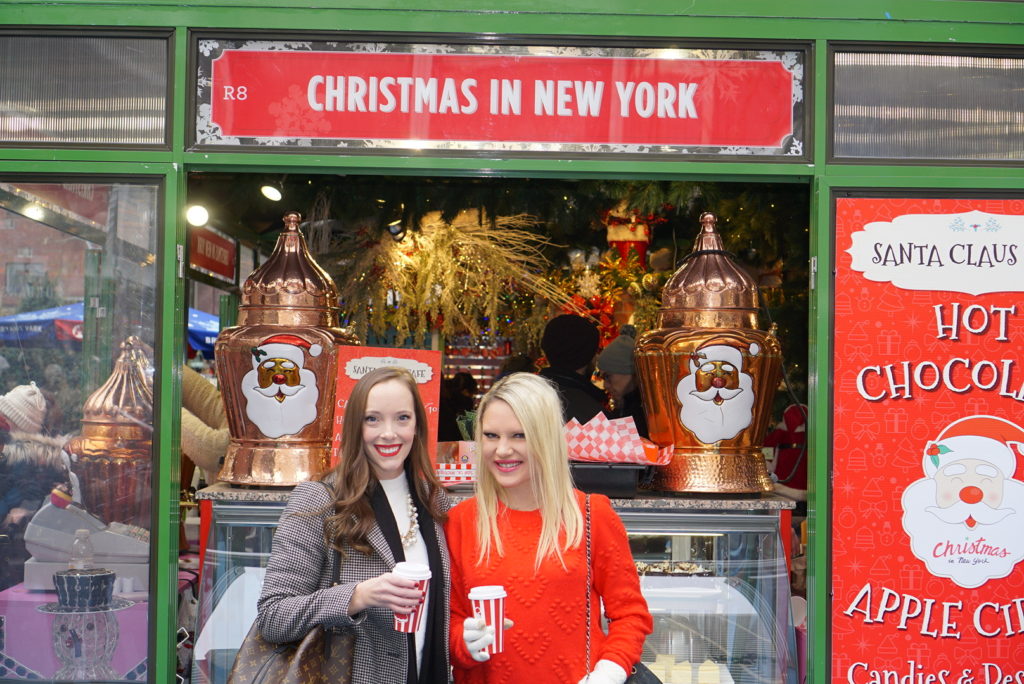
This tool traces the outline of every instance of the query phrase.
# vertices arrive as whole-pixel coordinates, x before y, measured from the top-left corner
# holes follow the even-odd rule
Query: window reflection
[[[64,35],[32,35],[0,35],[0,80],[4,85],[4,108],[0,118],[0,142],[125,145],[164,145],[166,136],[168,41],[165,37]]]
[[[834,155],[841,158],[931,159],[1008,161],[1024,159],[1024,121],[1020,118],[1024,105],[1024,91],[1019,87],[1024,69],[1024,59],[967,55],[868,53],[839,52],[835,54]]]
[[[0,179],[0,417],[0,679],[101,680],[146,680],[152,445],[153,344],[155,328],[157,185],[137,183],[42,183]]]

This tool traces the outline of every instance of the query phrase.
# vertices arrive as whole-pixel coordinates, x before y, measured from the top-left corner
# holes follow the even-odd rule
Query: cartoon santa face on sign
[[[703,443],[710,444],[734,437],[751,424],[754,401],[753,378],[743,371],[743,353],[739,348],[728,345],[708,345],[693,353],[689,361],[689,373],[677,384],[676,393],[681,404],[680,421],[688,429]],[[747,352],[751,357],[759,352],[758,345],[752,344]]]
[[[297,336],[281,334],[270,337],[251,349],[253,368],[242,378],[242,391],[247,400],[246,415],[265,436],[273,438],[297,433],[317,418],[316,405],[319,395],[315,375],[305,367],[305,354],[316,358],[323,349],[319,344],[312,344]]]
[[[1008,576],[1024,555],[1024,482],[1014,479],[1018,452],[1023,453],[1024,429],[1006,419],[980,415],[962,418],[948,425],[935,441],[927,442],[923,459],[925,477],[909,485],[902,496],[904,529],[911,538],[911,549],[933,575],[949,578],[960,587],[976,588],[990,579]]]

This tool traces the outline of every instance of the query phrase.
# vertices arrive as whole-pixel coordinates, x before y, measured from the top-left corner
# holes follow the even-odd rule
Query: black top
[[[428,590],[428,613],[424,617],[427,621],[421,665],[417,674],[415,634],[408,634],[408,656],[407,681],[403,684],[428,684],[448,681],[444,655],[437,652],[437,648],[447,648],[447,644],[440,644],[444,634],[443,611],[448,609],[439,605],[444,601],[439,581],[431,581]],[[370,496],[370,501],[379,526],[397,563],[406,561],[396,521],[382,486],[375,486]],[[421,524],[420,529],[427,551],[432,576],[439,579],[443,574],[438,539],[433,524]],[[432,520],[426,507],[421,501],[420,490],[414,484],[410,475],[407,461],[406,474],[410,491],[415,493],[413,498],[420,522]]]
[[[539,375],[554,383],[562,401],[563,409],[563,423],[575,417],[581,424],[587,422],[601,412],[606,399],[605,393],[594,385],[585,377],[575,372],[552,367],[548,367],[540,371]]]
[[[632,417],[637,428],[638,433],[641,437],[648,438],[649,434],[645,411],[642,402],[640,389],[636,388],[624,396],[620,406],[608,414],[608,418],[615,418]]]

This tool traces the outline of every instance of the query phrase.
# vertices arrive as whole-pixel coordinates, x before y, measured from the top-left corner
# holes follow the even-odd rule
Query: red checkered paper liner
[[[570,460],[609,463],[631,463],[649,465],[666,465],[672,460],[673,446],[661,447],[639,436],[633,417],[610,419],[600,412],[583,426],[573,417],[565,426],[567,443]]]
[[[475,482],[475,468],[473,463],[446,463],[437,465],[437,475],[442,484],[465,483],[470,483]]]

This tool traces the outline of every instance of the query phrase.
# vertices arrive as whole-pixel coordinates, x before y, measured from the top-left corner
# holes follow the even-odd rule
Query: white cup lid
[[[403,577],[414,580],[421,580],[430,579],[432,575],[430,568],[424,564],[404,561],[396,564],[393,572]]]
[[[503,598],[507,596],[506,592],[503,586],[499,585],[488,585],[484,586],[479,586],[471,588],[469,592],[469,600],[481,600]]]

